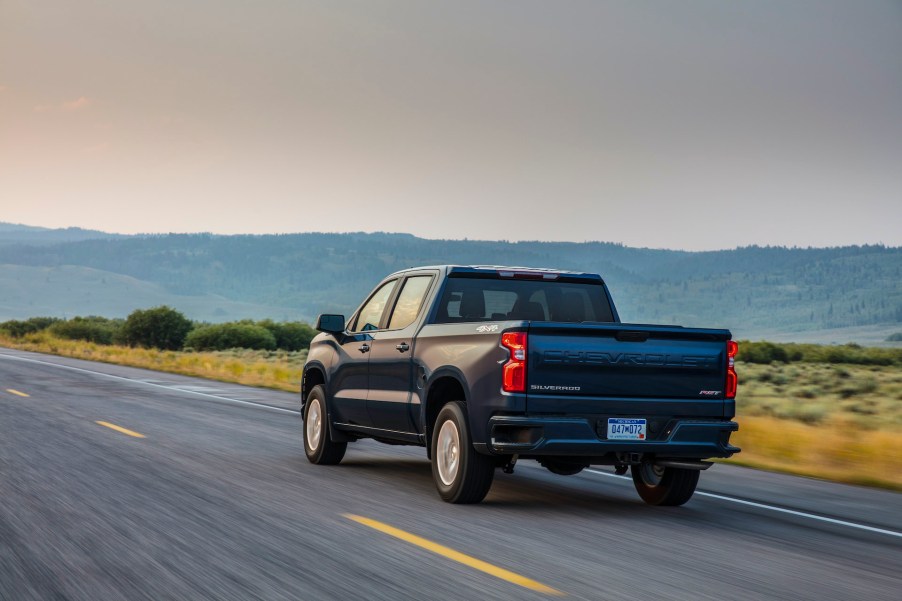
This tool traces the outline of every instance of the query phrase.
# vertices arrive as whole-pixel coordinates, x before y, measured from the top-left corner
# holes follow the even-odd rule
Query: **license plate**
[[[646,419],[616,418],[608,418],[607,437],[610,440],[646,440]]]

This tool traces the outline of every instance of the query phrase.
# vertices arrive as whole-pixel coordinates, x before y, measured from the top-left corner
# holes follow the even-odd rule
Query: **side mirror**
[[[331,314],[320,314],[316,323],[315,329],[322,332],[335,333],[343,332],[345,328],[345,318],[343,315]]]

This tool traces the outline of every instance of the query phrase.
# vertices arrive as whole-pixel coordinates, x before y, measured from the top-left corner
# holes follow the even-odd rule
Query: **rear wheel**
[[[336,442],[332,441],[329,430],[329,423],[325,400],[325,394],[322,386],[318,385],[312,389],[308,396],[304,411],[303,437],[306,456],[311,463],[322,465],[331,465],[338,464],[344,456],[347,446],[347,442]]]
[[[647,461],[637,465],[632,465],[631,472],[635,487],[641,498],[648,504],[666,506],[678,506],[687,502],[694,494],[699,478],[699,470],[694,470],[657,466]]]
[[[475,452],[468,429],[464,403],[454,401],[446,404],[441,410],[436,420],[431,443],[431,457],[433,477],[440,496],[446,501],[459,504],[477,503],[483,500],[492,484],[495,466],[495,458]]]

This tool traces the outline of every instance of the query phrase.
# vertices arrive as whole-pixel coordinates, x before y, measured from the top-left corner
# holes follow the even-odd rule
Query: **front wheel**
[[[495,463],[494,458],[478,453],[473,447],[468,428],[464,404],[456,401],[447,403],[440,411],[434,426],[431,444],[431,458],[433,478],[439,493],[443,500],[453,503],[462,504],[478,503],[483,500],[491,486],[494,475]]]
[[[318,385],[312,389],[308,396],[304,409],[303,437],[306,456],[311,463],[322,465],[332,465],[337,464],[342,460],[347,448],[347,442],[334,442],[330,437],[328,414],[326,409],[325,394],[322,386]]]
[[[648,504],[664,506],[678,506],[687,502],[694,494],[699,478],[699,470],[693,470],[659,466],[647,461],[631,467],[632,478],[636,489],[642,499]]]

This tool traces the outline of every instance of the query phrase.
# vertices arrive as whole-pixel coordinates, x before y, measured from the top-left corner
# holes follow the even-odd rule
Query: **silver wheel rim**
[[[322,433],[322,413],[320,403],[318,399],[310,399],[309,406],[305,423],[305,428],[308,446],[312,451],[316,451],[319,446]]]
[[[655,465],[649,462],[646,462],[641,465],[641,471],[642,479],[648,486],[656,486],[660,484],[666,468]]]
[[[456,478],[459,469],[460,453],[460,446],[458,429],[452,420],[448,420],[443,423],[438,435],[436,450],[436,460],[439,476],[443,484],[447,486],[452,485]]]

